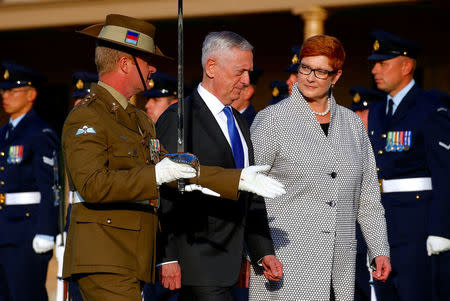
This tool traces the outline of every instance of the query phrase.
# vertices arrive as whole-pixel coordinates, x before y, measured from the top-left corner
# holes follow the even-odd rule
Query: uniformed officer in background
[[[248,125],[250,127],[257,113],[251,101],[254,96],[256,92],[256,86],[259,78],[263,73],[263,69],[257,66],[254,66],[252,71],[249,72],[249,78],[250,84],[245,86],[243,90],[241,91],[239,99],[232,102],[232,107],[241,113],[247,121]]]
[[[428,91],[443,101],[444,106],[438,107],[436,111],[431,114],[424,127],[424,133],[433,133],[433,135],[425,135],[425,141],[427,157],[427,162],[430,167],[433,187],[434,202],[431,205],[431,215],[433,218],[430,222],[430,233],[432,234],[427,241],[427,251],[431,259],[433,276],[432,274],[433,301],[443,301],[450,300],[450,287],[449,283],[450,275],[450,221],[449,217],[450,211],[450,187],[449,182],[450,160],[450,95],[440,90],[433,89]]]
[[[45,286],[48,263],[52,255],[55,236],[57,232],[57,206],[54,202],[52,187],[54,180],[53,168],[59,147],[59,143],[55,132],[33,110],[34,103],[38,96],[38,87],[44,81],[44,77],[31,69],[9,62],[2,62],[0,88],[5,112],[10,114],[10,121],[0,129],[0,300],[48,300]]]
[[[74,88],[73,92],[71,96],[74,102],[73,107],[74,107],[86,96],[90,93],[91,84],[93,83],[97,83],[98,81],[98,74],[82,71],[77,71],[79,72],[75,72],[72,76],[72,82],[74,86]]]
[[[444,234],[437,230],[442,221],[434,210],[435,204],[448,201],[448,193],[445,200],[440,200],[444,196],[434,193],[440,183],[432,181],[435,171],[430,163],[429,141],[433,140],[436,133],[425,130],[426,125],[433,122],[430,118],[430,114],[436,111],[442,105],[439,100],[420,88],[414,80],[413,76],[420,47],[407,39],[382,31],[372,31],[373,43],[373,52],[368,59],[374,63],[372,71],[377,88],[389,94],[385,100],[372,105],[369,112],[369,134],[375,154],[382,195],[382,200],[385,210],[393,271],[386,284],[376,283],[377,301],[393,300],[416,301],[432,300],[432,284],[431,261],[427,253],[427,238],[436,252],[442,251],[432,238],[436,236],[440,237]],[[448,168],[440,177],[450,179]],[[438,160],[448,160],[448,156]]]
[[[386,93],[378,90],[371,89],[361,86],[355,86],[350,89],[350,93],[352,96],[352,103],[349,109],[355,112],[361,119],[367,131],[368,125],[368,115],[370,106],[375,102],[386,99]]]
[[[160,115],[171,105],[178,101],[177,93],[178,87],[177,82],[177,78],[161,72],[157,70],[152,76],[149,83],[150,89],[141,94],[148,99],[145,105],[146,112],[153,122],[156,123]],[[185,94],[189,96],[187,87],[185,84]]]
[[[284,71],[289,73],[289,76],[285,83],[288,85],[289,96],[291,94],[292,86],[296,83],[298,78],[299,60],[299,55],[301,48],[301,46],[293,46],[291,49],[292,56],[291,61],[291,63],[289,67],[284,69]]]
[[[289,96],[289,86],[283,81],[275,80],[277,81],[272,81],[270,84],[270,88],[272,91],[272,96],[273,98],[268,101],[268,105],[270,105],[275,104]]]

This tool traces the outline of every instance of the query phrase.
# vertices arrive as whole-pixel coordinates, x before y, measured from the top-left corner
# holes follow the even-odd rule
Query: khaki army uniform
[[[158,222],[156,212],[158,193],[155,176],[155,168],[158,158],[151,156],[150,145],[156,142],[154,125],[144,112],[128,103],[125,110],[117,99],[103,87],[93,83],[91,90],[91,94],[70,112],[63,129],[62,143],[71,186],[83,201],[74,205],[72,210],[65,254],[63,276],[65,278],[78,274],[89,273],[113,273],[131,275],[142,281],[154,282],[156,233]],[[198,184],[218,192],[225,198],[238,200],[238,186],[241,170],[202,166]]]

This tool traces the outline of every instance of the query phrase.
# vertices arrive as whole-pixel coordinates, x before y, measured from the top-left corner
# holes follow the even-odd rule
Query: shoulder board
[[[139,109],[135,112],[137,112],[137,115],[141,116],[140,117],[145,119],[151,122],[152,122],[150,118],[147,114],[147,113]]]
[[[89,94],[83,98],[78,105],[81,105],[86,106],[95,101],[96,97],[96,94]]]

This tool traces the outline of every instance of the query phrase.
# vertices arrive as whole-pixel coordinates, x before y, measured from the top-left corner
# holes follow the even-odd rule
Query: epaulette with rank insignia
[[[86,106],[93,102],[94,101],[96,97],[95,96],[97,95],[93,94],[89,94],[87,95],[80,101],[79,105]]]

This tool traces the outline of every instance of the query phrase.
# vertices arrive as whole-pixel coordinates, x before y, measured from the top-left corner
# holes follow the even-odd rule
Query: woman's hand
[[[389,258],[385,256],[378,256],[375,258],[376,270],[372,272],[372,275],[374,279],[384,282],[386,281],[392,269]]]

